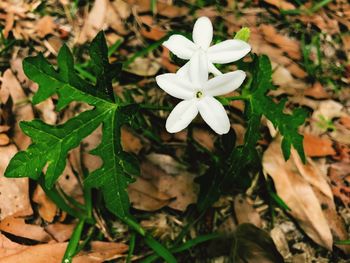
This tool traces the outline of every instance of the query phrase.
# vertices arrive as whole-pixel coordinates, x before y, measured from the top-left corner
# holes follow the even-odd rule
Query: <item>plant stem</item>
[[[128,255],[126,259],[126,263],[130,263],[131,261],[132,256],[134,252],[136,240],[136,234],[137,233],[133,232],[131,234],[129,245],[130,244],[129,246],[129,250]]]
[[[73,233],[69,242],[63,258],[62,261],[62,263],[71,263],[73,258],[76,253],[78,247],[82,232],[85,223],[85,219],[81,219],[75,228]]]

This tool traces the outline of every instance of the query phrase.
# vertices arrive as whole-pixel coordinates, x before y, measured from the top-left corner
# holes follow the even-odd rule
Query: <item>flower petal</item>
[[[227,40],[210,47],[207,52],[209,61],[213,63],[220,63],[220,64],[233,62],[238,60],[245,56],[246,54],[250,52],[251,48],[249,44],[244,41],[240,40],[230,39],[232,40]]]
[[[207,50],[209,47],[213,37],[213,27],[211,22],[209,18],[207,17],[200,17],[196,22],[193,29],[193,33],[192,35],[194,43],[198,46],[205,50]]]
[[[195,44],[191,41],[185,37],[181,35],[176,34],[171,36],[168,40],[163,43],[163,47],[164,46],[167,48],[178,57],[182,59],[190,59],[197,48]]]
[[[229,132],[230,128],[230,124],[229,119],[223,105],[214,98],[210,96],[206,96],[198,102],[197,107],[199,111],[200,114],[206,123],[217,133],[221,135],[221,134],[225,134]]]
[[[211,96],[217,96],[226,94],[238,88],[243,82],[246,76],[245,72],[240,70],[220,75],[215,77],[211,79],[204,85],[203,90],[206,91],[205,94]]]
[[[189,67],[189,71],[190,81],[199,88],[208,80],[208,61],[207,56],[205,52],[201,50],[197,51],[196,51],[192,58],[190,60]]]
[[[216,68],[214,64],[209,61],[208,62],[208,71],[216,76],[221,75],[223,74]]]
[[[198,110],[196,105],[196,101],[197,100],[194,99],[190,100],[185,100],[176,105],[175,107],[170,114],[166,122],[166,128],[169,133],[175,133],[180,131],[187,127],[191,121],[195,118],[198,113]]]
[[[189,61],[179,69],[178,70],[176,73],[179,77],[183,78],[190,81],[189,68],[190,70],[190,61]]]
[[[172,73],[169,73],[165,74],[159,75],[156,77],[156,81],[160,88],[164,90],[165,92],[174,97],[181,99],[192,99],[194,96],[195,87],[187,80],[178,76],[177,74]]]

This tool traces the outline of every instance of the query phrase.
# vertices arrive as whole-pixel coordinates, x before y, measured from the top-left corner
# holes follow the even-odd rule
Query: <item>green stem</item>
[[[74,69],[82,76],[86,79],[87,79],[93,82],[94,84],[96,81],[96,77],[94,76],[89,72],[84,69],[83,68],[81,65],[76,64],[75,66],[74,64]]]
[[[92,238],[95,231],[95,226],[92,226],[88,231],[86,237],[79,245],[76,250],[76,253],[79,253],[87,244]]]
[[[316,4],[310,9],[311,13],[315,13],[316,12],[320,9],[328,4],[334,0],[324,0]]]
[[[133,232],[131,234],[129,245],[130,243],[129,248],[128,255],[126,259],[126,263],[130,263],[134,252],[136,240],[136,234],[137,233]]]
[[[74,256],[76,254],[79,243],[84,225],[85,224],[85,220],[83,219],[79,221],[79,222],[75,228],[73,233],[69,242],[63,258],[62,261],[62,263],[71,263]]]
[[[170,250],[170,252],[175,253],[183,252],[184,251],[201,243],[214,239],[218,238],[222,236],[221,234],[213,233],[211,234],[205,235],[189,240],[182,244],[178,246],[173,246]],[[158,259],[159,257],[158,255],[154,254],[152,255],[151,255],[142,261],[140,262],[143,263],[150,263]]]

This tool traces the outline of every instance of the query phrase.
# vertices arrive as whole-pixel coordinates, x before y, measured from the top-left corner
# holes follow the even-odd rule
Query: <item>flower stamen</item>
[[[196,96],[197,99],[201,98],[203,95],[204,94],[200,91],[197,91],[195,96]]]

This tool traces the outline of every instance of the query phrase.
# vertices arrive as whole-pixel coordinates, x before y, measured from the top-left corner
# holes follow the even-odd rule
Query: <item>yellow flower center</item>
[[[203,95],[204,94],[200,91],[197,91],[196,94],[196,98],[198,98],[198,99],[202,97]]]

